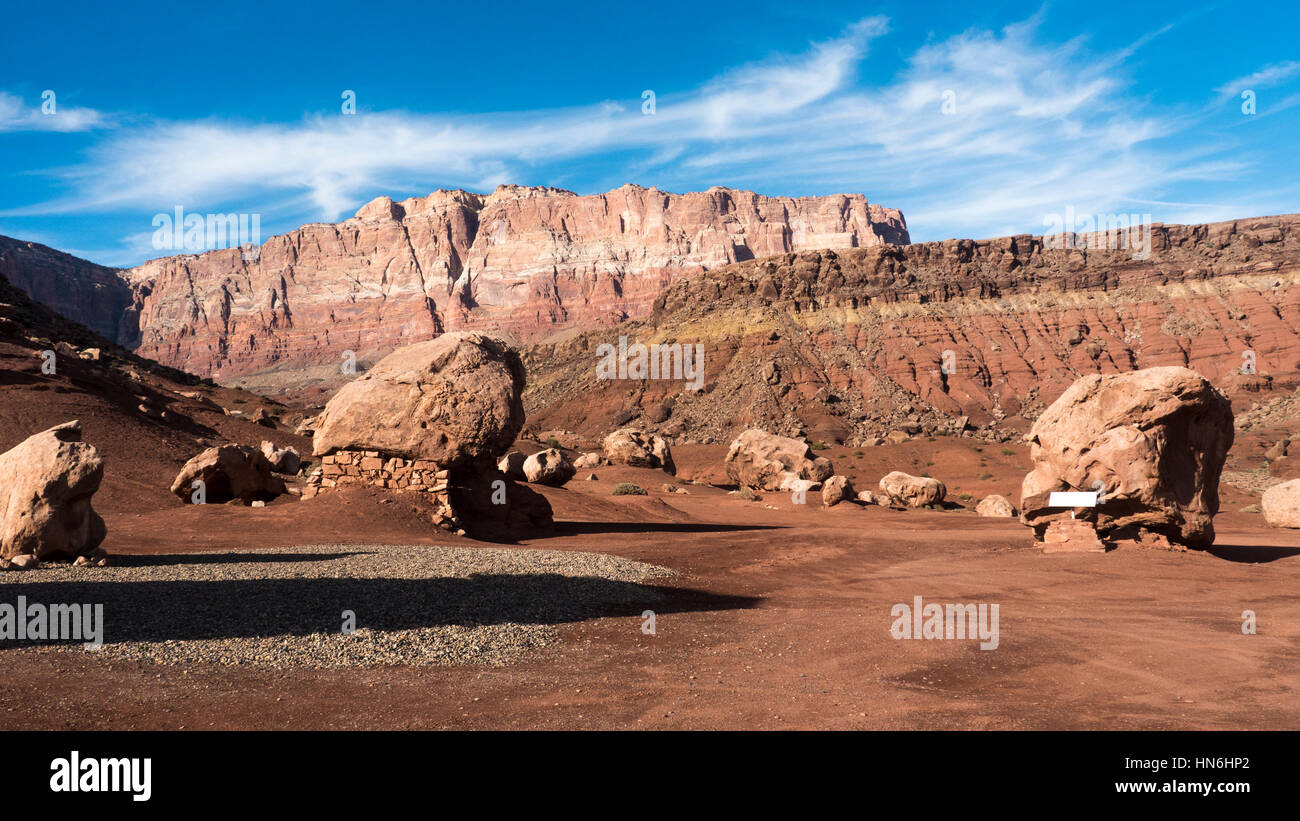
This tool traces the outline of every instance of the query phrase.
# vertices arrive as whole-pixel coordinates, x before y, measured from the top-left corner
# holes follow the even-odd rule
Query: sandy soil
[[[780,493],[747,503],[717,488],[680,484],[688,493],[663,493],[671,477],[656,471],[603,466],[595,482],[577,478],[563,489],[540,488],[555,508],[558,526],[549,533],[521,534],[519,546],[605,553],[672,568],[680,575],[648,583],[664,594],[654,635],[643,634],[640,614],[620,613],[558,625],[560,641],[508,666],[386,667],[317,670],[157,665],[27,649],[1,650],[0,728],[833,728],[1299,728],[1300,666],[1300,532],[1266,528],[1260,515],[1235,512],[1258,498],[1227,487],[1217,547],[1201,554],[1119,550],[1103,555],[1043,556],[1015,520],[982,519],[969,510],[903,511],[845,505],[825,510],[814,495],[801,507]],[[281,499],[265,508],[126,503],[103,509],[110,533],[106,549],[118,554],[278,548],[303,544],[395,543],[500,546],[431,532],[419,508],[402,497],[354,489],[305,501]],[[921,441],[894,446],[825,452],[863,488],[891,468],[926,470],[948,482],[951,495],[1015,494],[1028,462],[1025,448],[957,440]],[[1000,646],[984,652],[975,641],[894,640],[891,607],[917,596],[928,602],[999,604]],[[724,447],[686,445],[674,451],[682,477],[720,476]],[[651,492],[647,497],[611,497],[618,481],[634,481]],[[1242,611],[1257,613],[1258,635],[1242,635]]]

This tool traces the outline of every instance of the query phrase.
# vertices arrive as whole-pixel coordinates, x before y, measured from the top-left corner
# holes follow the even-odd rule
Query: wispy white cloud
[[[40,131],[51,132],[80,132],[102,127],[107,124],[107,118],[102,112],[82,107],[72,107],[60,104],[56,95],[50,96],[50,92],[44,92],[40,100],[28,105],[21,97],[0,90],[0,132]]]
[[[300,191],[309,196],[319,218],[335,219],[382,190],[408,189],[424,180],[482,189],[506,181],[531,166],[628,149],[647,150],[650,166],[685,155],[693,144],[759,139],[776,124],[791,121],[848,84],[870,41],[887,31],[883,18],[868,18],[849,27],[840,37],[815,45],[804,55],[738,68],[709,82],[693,93],[658,98],[654,116],[644,116],[635,108],[601,102],[578,108],[468,116],[443,116],[403,112],[315,115],[295,124],[252,124],[221,121],[161,122],[120,132],[92,149],[85,164],[58,172],[73,189],[68,197],[9,211],[12,216],[138,208],[157,210],[170,203],[232,201],[271,192]]]
[[[1248,75],[1234,79],[1216,89],[1221,95],[1230,96],[1236,95],[1245,90],[1251,90],[1275,86],[1300,75],[1300,62],[1294,61],[1286,61],[1268,65]]]
[[[972,30],[918,47],[895,74],[873,74],[869,51],[889,31],[886,19],[872,16],[800,54],[737,67],[688,92],[658,96],[654,115],[643,116],[639,102],[598,101],[582,107],[468,116],[395,111],[317,114],[295,123],[245,123],[222,120],[134,124],[109,133],[78,167],[57,172],[68,187],[67,197],[8,212],[13,215],[126,211],[163,212],[173,207],[304,214],[309,219],[338,220],[375,195],[448,185],[487,190],[499,183],[562,178],[576,167],[616,154],[620,159],[609,188],[629,180],[677,191],[723,184],[791,192],[858,191],[905,212],[915,235],[976,235],[1041,230],[1047,216],[1073,206],[1078,213],[1122,211],[1132,202],[1169,200],[1169,186],[1190,179],[1222,179],[1242,169],[1238,161],[1217,159],[1220,147],[1206,137],[1195,151],[1167,147],[1167,138],[1187,133],[1204,113],[1156,109],[1134,92],[1124,72],[1128,59],[1170,27],[1153,30],[1117,52],[1093,54],[1082,37],[1055,44],[1041,40],[1037,18],[996,31]],[[1275,82],[1293,70],[1280,63],[1256,73]]]

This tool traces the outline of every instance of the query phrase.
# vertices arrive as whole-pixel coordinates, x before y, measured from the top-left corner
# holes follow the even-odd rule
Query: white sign
[[[1049,497],[1049,506],[1070,508],[1081,507],[1095,507],[1097,504],[1098,492],[1052,492]]]

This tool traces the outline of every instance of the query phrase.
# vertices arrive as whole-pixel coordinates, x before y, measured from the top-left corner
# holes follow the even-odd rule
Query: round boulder
[[[745,431],[732,442],[726,460],[726,470],[730,479],[743,487],[768,490],[782,490],[790,487],[793,480],[803,480],[814,487],[830,478],[834,472],[832,463],[823,457],[815,457],[808,443],[802,440],[772,435],[760,429],[750,429]]]
[[[295,447],[280,448],[270,441],[263,441],[261,445],[261,452],[271,465],[274,471],[282,474],[295,475],[301,470],[301,457]]]
[[[201,489],[202,493],[198,498],[204,503],[223,503],[238,499],[246,503],[270,500],[286,491],[285,482],[273,473],[272,465],[260,451],[248,446],[228,444],[209,448],[190,460],[183,466],[170,487],[171,492],[186,502],[194,502],[196,493]],[[195,482],[203,483],[196,487]]]
[[[848,477],[841,475],[833,475],[823,482],[822,493],[823,504],[828,507],[836,505],[844,501],[848,501],[854,499],[854,492],[851,482]]]
[[[528,456],[523,465],[523,472],[528,482],[557,487],[564,485],[577,473],[573,464],[561,451],[551,448]]]
[[[1102,540],[1128,540],[1200,548],[1210,547],[1214,540],[1213,518],[1219,507],[1219,477],[1234,435],[1231,402],[1200,374],[1183,367],[1160,367],[1119,374],[1081,377],[1038,417],[1026,438],[1030,443],[1033,468],[1022,483],[1021,521],[1032,527],[1039,542],[1052,521],[1071,517],[1070,510],[1050,507],[1051,492],[1099,491],[1098,503],[1089,516]]]
[[[1273,486],[1264,492],[1261,507],[1266,523],[1273,527],[1300,528],[1300,478]]]
[[[445,468],[493,462],[508,450],[524,425],[525,415],[521,398],[526,376],[518,354],[502,342],[479,333],[446,333],[435,339],[400,348],[383,358],[362,376],[342,387],[316,419],[312,453],[319,456],[338,450],[373,450],[388,456],[431,460]]]
[[[977,506],[976,511],[981,517],[1013,518],[1018,515],[1016,508],[1006,497],[996,494],[992,494],[981,500]]]
[[[899,471],[894,471],[882,477],[879,483],[880,490],[889,497],[892,503],[901,504],[914,508],[939,506],[946,496],[946,486],[938,480],[928,477],[918,477]]]
[[[508,453],[499,460],[497,464],[498,469],[509,478],[519,481],[525,480],[524,464],[527,458],[525,454],[516,450]]]
[[[668,443],[663,437],[632,428],[624,428],[615,431],[606,436],[603,442],[604,457],[612,464],[622,464],[634,467],[661,469],[673,475],[676,471]]]

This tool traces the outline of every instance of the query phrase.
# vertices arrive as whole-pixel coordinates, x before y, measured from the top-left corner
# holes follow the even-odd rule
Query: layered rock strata
[[[901,213],[870,204],[860,195],[790,198],[719,188],[681,195],[627,185],[602,195],[582,196],[558,189],[502,186],[490,195],[448,190],[397,202],[381,196],[341,223],[308,225],[264,242],[254,255],[238,248],[156,259],[123,274],[131,297],[121,314],[119,340],[147,357],[202,375],[225,380],[257,372],[261,389],[299,389],[318,378],[329,387],[340,382],[338,365],[348,350],[366,360],[446,331],[477,329],[517,342],[534,341],[571,328],[588,328],[646,315],[662,288],[684,275],[741,261],[815,248],[853,249],[909,240]],[[318,366],[317,374],[302,375],[307,366]]]

